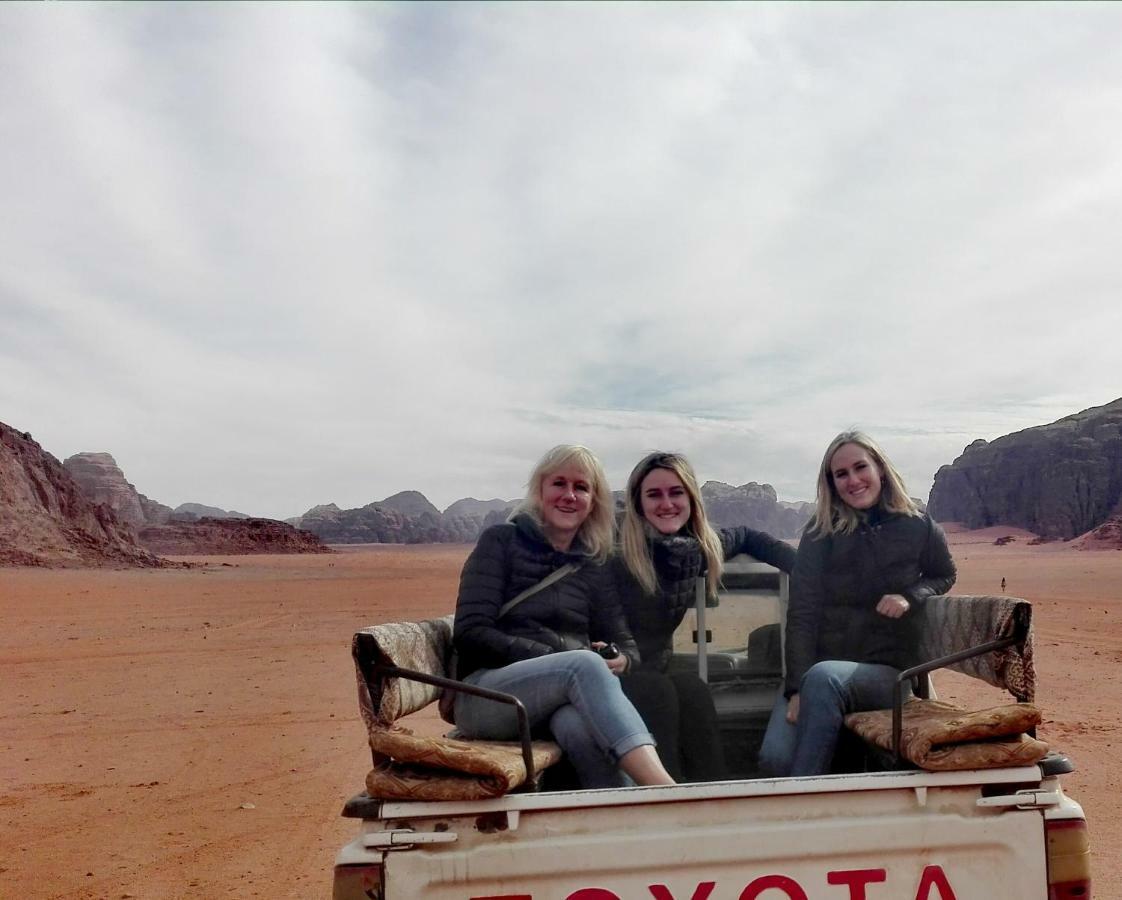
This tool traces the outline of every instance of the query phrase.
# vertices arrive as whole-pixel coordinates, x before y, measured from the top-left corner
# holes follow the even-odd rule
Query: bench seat
[[[374,764],[365,781],[371,798],[402,800],[475,800],[495,797],[520,788],[536,788],[539,774],[561,758],[561,749],[551,741],[530,741],[527,725],[519,742],[497,742],[417,735],[397,721],[436,702],[444,690],[479,690],[450,678],[452,615],[437,619],[377,625],[356,632],[352,641],[352,655],[355,663],[360,710],[367,732]],[[516,703],[513,697],[505,694],[506,702]]]
[[[1040,722],[1040,713],[1032,704],[1018,703],[971,711],[939,700],[916,698],[902,704],[902,730],[898,752],[901,758],[924,770],[939,771],[1009,767],[1036,764],[1049,752],[1046,744],[1028,735]],[[845,719],[847,727],[866,741],[885,750],[893,751],[893,710],[877,710],[850,714]]]
[[[1032,705],[1035,689],[1031,604],[1024,600],[1005,596],[948,595],[928,598],[919,614],[922,618],[920,655],[928,661],[899,673],[892,709],[852,713],[845,718],[845,726],[869,743],[891,753],[896,764],[903,761],[927,770],[955,770],[1026,765],[1038,762],[1049,752],[1048,745],[1034,737],[1041,713]],[[929,673],[947,667],[1008,691],[1018,703],[972,710],[929,698]],[[915,685],[920,696],[904,701],[907,684]]]

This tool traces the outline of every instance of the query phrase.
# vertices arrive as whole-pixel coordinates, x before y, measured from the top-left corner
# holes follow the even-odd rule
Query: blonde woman
[[[563,444],[546,453],[530,476],[526,498],[508,523],[486,529],[467,560],[462,572],[454,625],[454,641],[458,654],[458,677],[479,686],[512,694],[524,703],[532,727],[547,728],[569,758],[583,788],[625,785],[624,773],[640,785],[674,783],[655,751],[652,735],[622,691],[618,677],[638,661],[635,642],[627,629],[605,562],[613,546],[614,519],[613,504],[601,464],[587,448]],[[512,707],[460,692],[454,702],[455,725],[470,737],[503,740],[517,736],[517,722]],[[613,642],[623,652],[607,660],[595,651]]]
[[[956,570],[942,530],[909,497],[899,474],[875,440],[857,430],[840,434],[828,445],[818,474],[816,511],[799,544],[786,630],[786,685],[771,717],[760,754],[761,770],[772,776],[824,774],[829,771],[844,717],[849,712],[891,707],[897,673],[917,663],[917,611],[928,597],[947,592],[955,582]]]
[[[624,690],[654,733],[663,762],[674,777],[690,781],[718,780],[726,776],[714,705],[707,687],[694,672],[668,673],[674,632],[694,603],[696,578],[704,577],[709,594],[716,596],[725,559],[743,552],[790,572],[795,560],[795,549],[765,533],[746,528],[714,529],[709,523],[693,469],[683,455],[656,451],[640,461],[629,476],[619,558],[612,563],[629,628],[637,640],[642,663],[623,680]]]

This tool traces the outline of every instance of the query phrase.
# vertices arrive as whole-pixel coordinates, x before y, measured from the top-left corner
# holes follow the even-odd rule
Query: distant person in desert
[[[704,578],[707,592],[715,597],[725,559],[745,552],[790,573],[795,561],[795,549],[765,533],[746,528],[714,529],[709,523],[694,470],[682,455],[657,451],[644,457],[635,467],[628,480],[619,554],[611,563],[628,624],[639,646],[641,664],[623,679],[624,693],[630,698],[654,734],[662,761],[677,781],[713,781],[727,777],[714,704],[707,686],[694,671],[669,672],[673,634],[694,602],[697,578]]]
[[[892,707],[895,678],[901,670],[917,663],[918,623],[916,613],[928,597],[946,592],[955,583],[956,571],[942,529],[912,502],[898,472],[874,440],[855,430],[838,435],[827,447],[818,476],[816,510],[800,542],[793,575],[786,633],[786,682],[783,696],[776,702],[760,753],[760,769],[772,776],[824,774],[830,770],[844,716],[851,712]]]
[[[530,476],[526,497],[509,522],[486,529],[463,567],[454,623],[454,643],[459,655],[457,676],[471,684],[512,694],[524,703],[533,727],[546,727],[569,758],[583,787],[608,787],[626,784],[622,772],[641,785],[674,783],[658,757],[651,733],[622,690],[619,677],[638,660],[636,645],[626,625],[606,562],[612,549],[614,533],[613,502],[601,464],[587,448],[563,444],[546,453]],[[454,702],[455,725],[472,738],[507,740],[517,737],[516,715],[510,706],[460,692]],[[596,651],[614,643],[621,652],[613,658],[604,658]]]
[[[1003,576],[1000,583],[1000,587],[1003,594],[1006,590],[1006,580],[1004,576]]]

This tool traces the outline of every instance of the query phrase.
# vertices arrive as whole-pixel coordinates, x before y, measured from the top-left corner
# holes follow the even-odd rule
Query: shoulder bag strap
[[[503,605],[500,609],[497,618],[501,618],[518,605],[525,600],[555,583],[580,568],[578,564],[570,562],[552,572],[539,582],[523,591]]]

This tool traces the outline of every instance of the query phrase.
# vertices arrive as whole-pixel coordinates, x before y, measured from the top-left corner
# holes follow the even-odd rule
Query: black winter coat
[[[565,650],[588,649],[592,641],[615,642],[630,659],[629,668],[639,663],[635,642],[625,623],[615,587],[606,566],[594,564],[576,541],[569,552],[556,551],[546,540],[535,520],[521,513],[510,522],[485,529],[465,564],[461,576],[452,638],[458,654],[457,677],[463,679],[479,668],[499,668],[511,663]],[[579,564],[581,568],[526,599],[499,620],[501,606],[570,561]]]
[[[797,692],[803,675],[815,663],[826,659],[885,664],[902,670],[918,663],[918,612],[928,597],[947,592],[955,582],[956,570],[942,529],[925,514],[910,516],[873,509],[853,534],[813,537],[805,533],[800,543],[792,581],[786,633],[786,697]],[[884,594],[902,594],[910,603],[908,612],[894,620],[876,612],[875,607]]]
[[[672,635],[695,602],[696,579],[706,573],[705,560],[698,540],[691,535],[659,536],[649,541],[658,582],[656,594],[647,594],[618,554],[610,563],[629,627],[637,642],[641,660],[640,671],[667,672],[672,652]],[[743,527],[718,530],[725,560],[744,552],[789,573],[793,568],[796,556],[794,548],[766,533]]]

